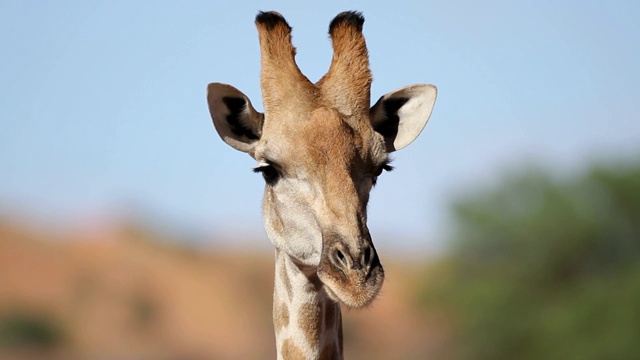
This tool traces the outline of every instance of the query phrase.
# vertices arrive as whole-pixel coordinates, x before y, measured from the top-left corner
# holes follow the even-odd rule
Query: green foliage
[[[457,203],[454,208],[457,230],[451,255],[438,287],[428,290],[423,299],[448,306],[455,316],[458,333],[456,359],[637,359],[640,353],[640,226],[640,163],[613,168],[597,167],[581,178],[568,181],[557,181],[540,171],[534,171],[504,180],[500,188]]]
[[[11,349],[19,348],[24,349],[47,349],[52,348],[60,344],[63,339],[62,329],[49,317],[33,313],[17,312],[12,312],[0,317],[0,348]]]

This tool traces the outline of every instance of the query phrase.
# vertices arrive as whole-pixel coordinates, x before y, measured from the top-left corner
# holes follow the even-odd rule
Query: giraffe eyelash
[[[391,171],[395,168],[391,165],[392,160],[390,159],[387,160],[381,164],[377,171],[378,175],[382,173],[382,171]]]
[[[390,161],[387,161],[381,165],[376,171],[373,175],[372,180],[372,185],[375,186],[377,182],[377,178],[381,175],[383,171],[391,171],[395,168],[394,167],[390,165]]]
[[[280,176],[280,174],[276,167],[269,163],[266,164],[262,165],[261,165],[253,169],[254,174],[255,173],[261,173],[263,177],[268,184],[273,184]]]

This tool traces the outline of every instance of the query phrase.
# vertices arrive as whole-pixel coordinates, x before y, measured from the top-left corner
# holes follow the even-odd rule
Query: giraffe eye
[[[383,171],[392,171],[393,169],[393,167],[387,162],[377,168],[373,174],[373,180],[372,182],[374,186],[377,182],[377,178],[381,175]]]
[[[278,170],[272,165],[263,165],[253,169],[253,171],[257,173],[261,173],[263,177],[268,184],[271,184],[277,180],[279,176]]]
[[[374,176],[377,177],[381,175],[383,171],[391,171],[394,169],[393,166],[391,166],[389,162],[385,162],[379,167],[378,167],[374,173]]]

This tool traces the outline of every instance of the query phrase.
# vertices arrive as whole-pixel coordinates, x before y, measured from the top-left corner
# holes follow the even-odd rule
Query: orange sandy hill
[[[271,319],[271,295],[273,283],[273,262],[271,253],[252,254],[227,250],[198,250],[168,242],[158,242],[147,234],[122,228],[85,232],[71,236],[47,236],[0,221],[0,358],[42,358],[79,359],[264,359],[274,358],[275,350]],[[345,354],[359,354],[353,358],[381,359],[420,358],[428,353],[438,352],[444,341],[444,328],[438,316],[426,316],[414,308],[415,291],[412,282],[418,272],[386,262],[387,279],[380,297],[368,311],[345,311]]]

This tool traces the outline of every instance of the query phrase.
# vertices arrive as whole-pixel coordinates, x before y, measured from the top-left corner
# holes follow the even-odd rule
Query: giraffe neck
[[[273,308],[273,315],[278,359],[342,359],[342,324],[340,306],[328,297],[316,273],[315,268],[306,267],[297,263],[288,255],[284,252],[276,249],[276,267]]]

